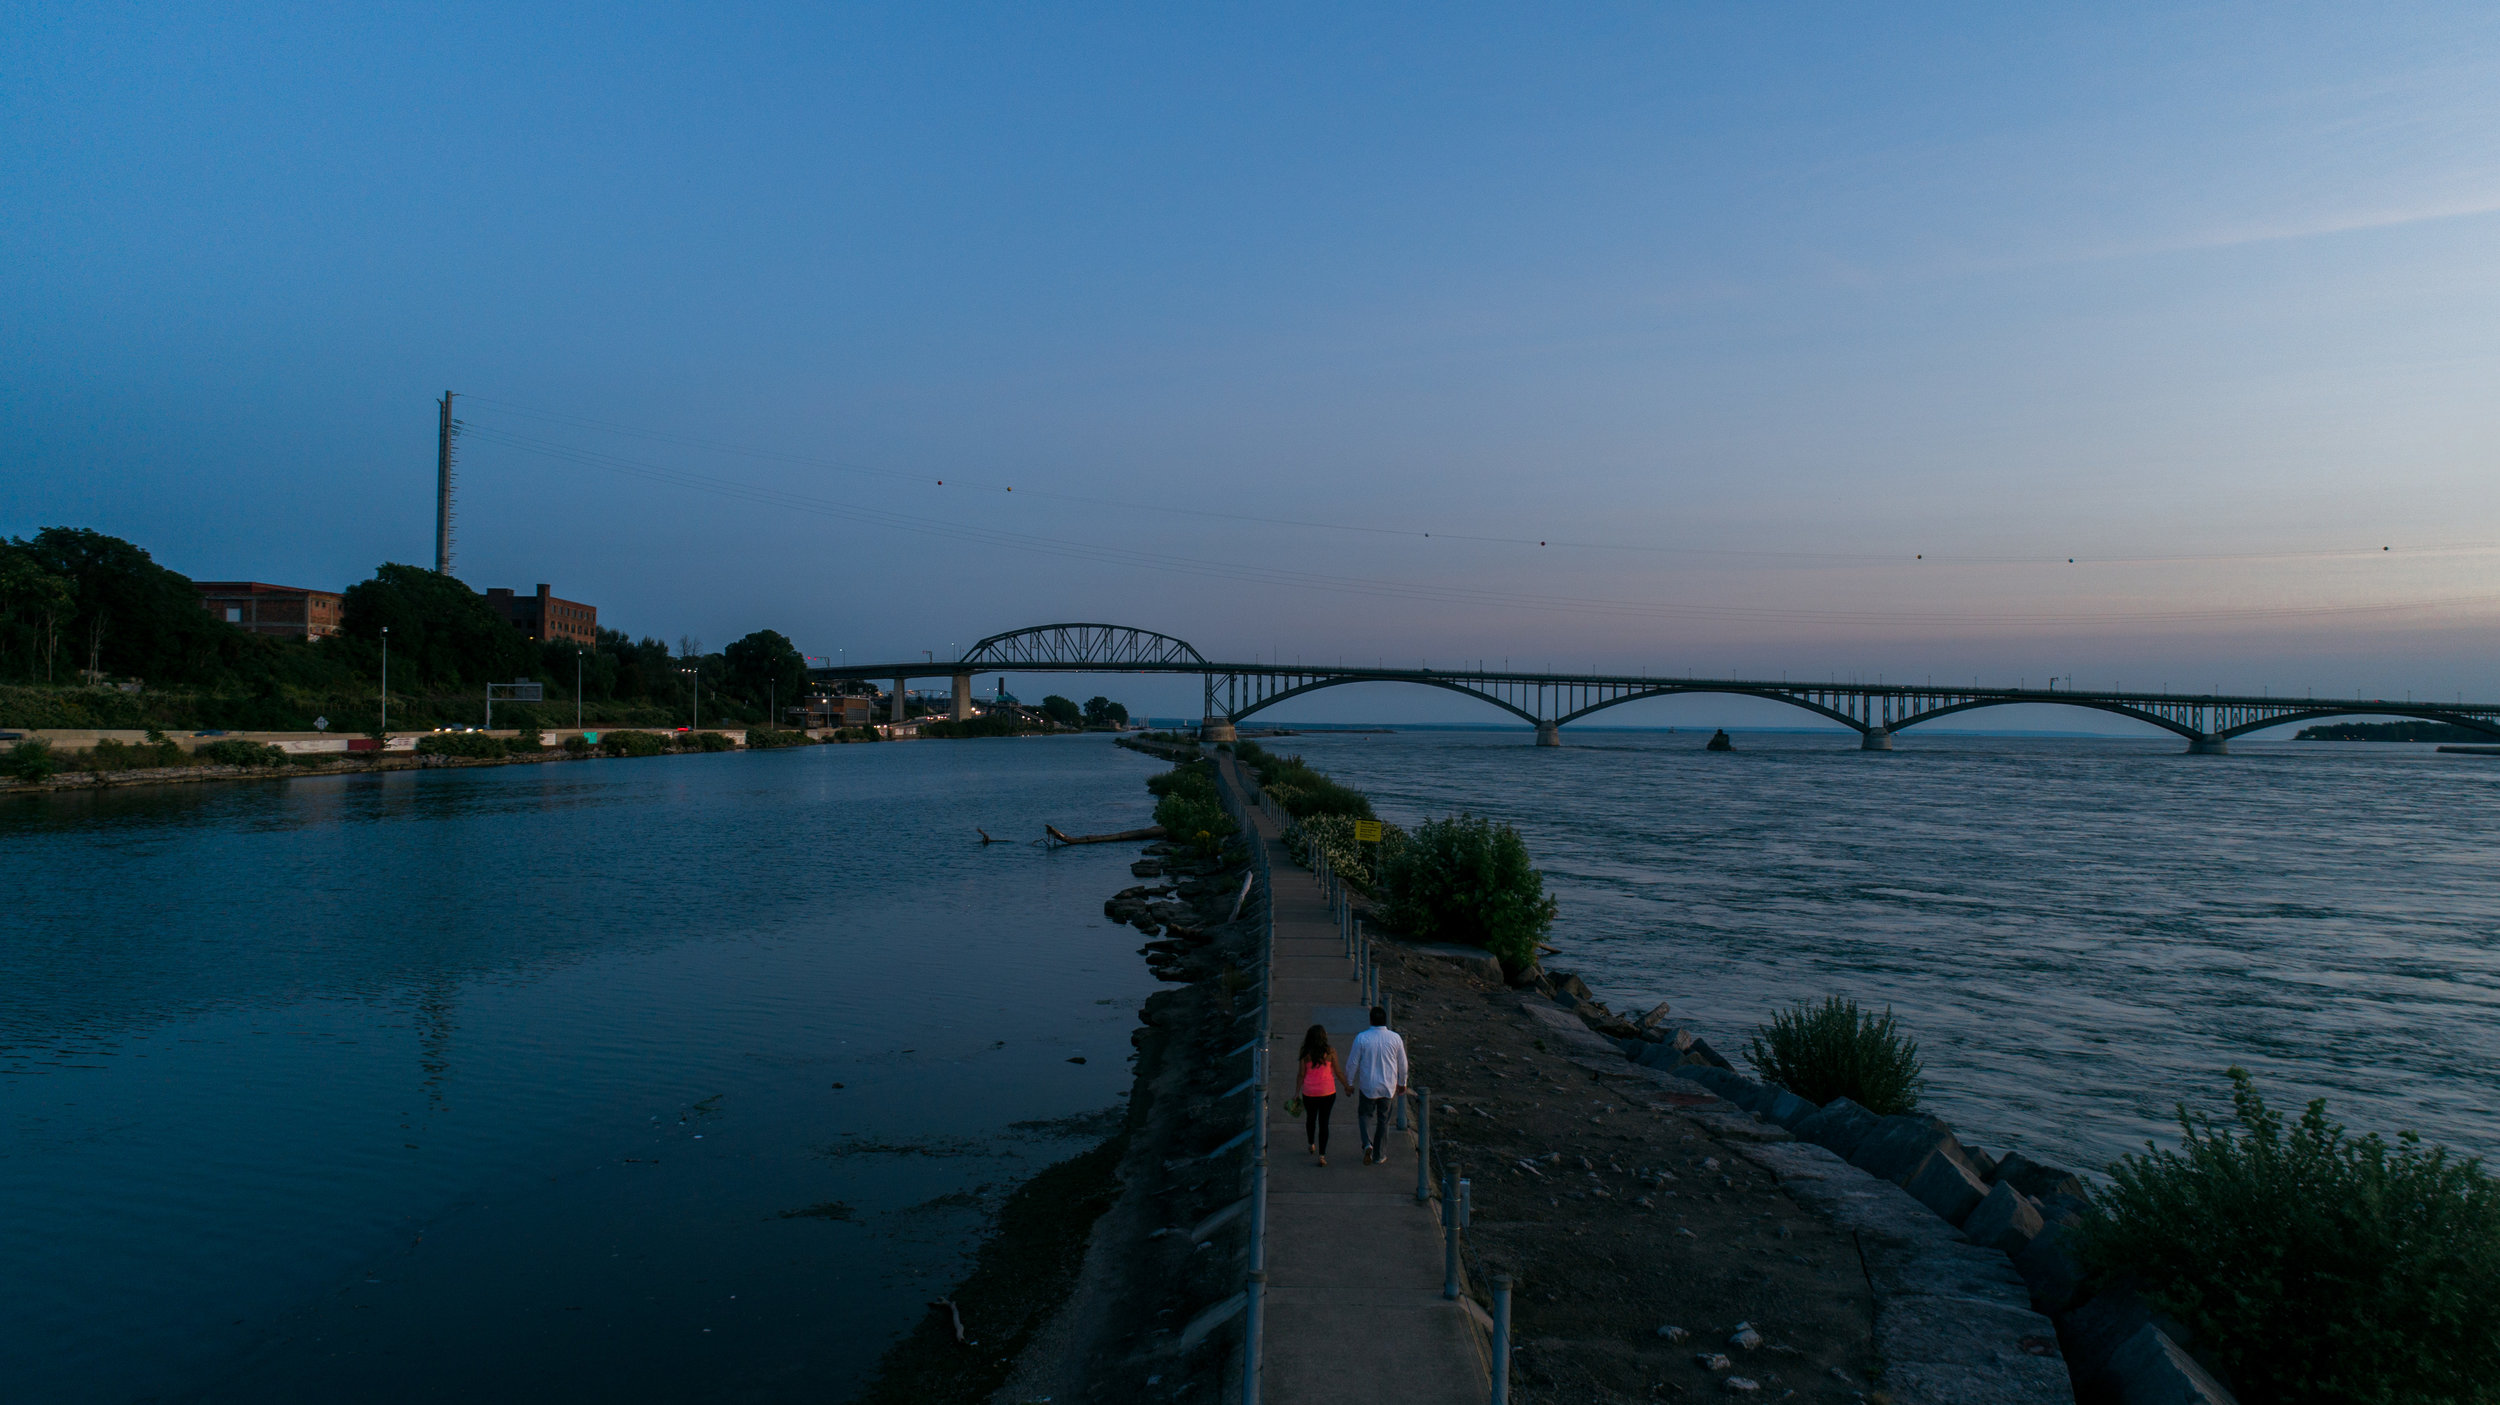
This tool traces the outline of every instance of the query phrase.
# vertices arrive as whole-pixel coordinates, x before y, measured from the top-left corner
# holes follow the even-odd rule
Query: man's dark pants
[[[1385,1159],[1387,1135],[1396,1098],[1392,1096],[1378,1098],[1360,1097],[1358,1101],[1358,1131],[1365,1151]]]

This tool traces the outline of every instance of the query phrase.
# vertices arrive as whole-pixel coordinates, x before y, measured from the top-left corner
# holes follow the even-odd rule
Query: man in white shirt
[[[1378,1164],[1386,1160],[1386,1139],[1396,1099],[1407,1091],[1409,1072],[1407,1052],[1401,1036],[1387,1028],[1386,1008],[1375,1006],[1369,1011],[1370,1027],[1354,1037],[1344,1065],[1358,1097],[1357,1123],[1365,1165]]]

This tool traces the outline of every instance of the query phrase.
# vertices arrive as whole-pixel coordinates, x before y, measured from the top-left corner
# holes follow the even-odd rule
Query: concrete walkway
[[[1416,1143],[1412,1132],[1393,1132],[1387,1164],[1363,1166],[1350,1090],[1335,1107],[1328,1167],[1315,1167],[1306,1149],[1303,1119],[1285,1112],[1296,1091],[1295,1054],[1310,1024],[1324,1024],[1341,1056],[1366,1022],[1358,980],[1314,875],[1292,864],[1273,821],[1253,809],[1251,819],[1268,851],[1275,930],[1269,989],[1271,1027],[1263,1405],[1302,1405],[1306,1402],[1416,1402],[1420,1405],[1483,1405],[1490,1393],[1481,1337],[1463,1305],[1441,1297],[1444,1256],[1437,1201],[1416,1204]],[[1230,782],[1240,786],[1231,756],[1217,757]],[[1412,1075],[1429,1087],[1431,1070],[1418,1066]]]

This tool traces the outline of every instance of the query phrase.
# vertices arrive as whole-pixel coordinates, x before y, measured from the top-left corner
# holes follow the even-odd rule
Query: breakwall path
[[[1324,1024],[1341,1054],[1367,1021],[1360,983],[1316,876],[1292,863],[1276,822],[1254,805],[1246,808],[1255,841],[1267,847],[1274,932],[1267,991],[1269,1004],[1268,1173],[1261,1405],[1367,1400],[1482,1405],[1491,1388],[1482,1339],[1464,1305],[1441,1297],[1444,1261],[1437,1203],[1416,1202],[1416,1143],[1412,1130],[1393,1132],[1386,1165],[1363,1166],[1350,1094],[1336,1108],[1329,1166],[1317,1167],[1305,1150],[1303,1119],[1286,1111],[1296,1093],[1295,1054],[1309,1025]],[[1251,794],[1230,755],[1216,757],[1226,784],[1240,794]]]

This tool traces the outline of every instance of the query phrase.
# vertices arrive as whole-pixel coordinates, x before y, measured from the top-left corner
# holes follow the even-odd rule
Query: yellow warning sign
[[[1355,823],[1355,837],[1358,843],[1376,843],[1382,840],[1382,826],[1380,821],[1357,819]]]

